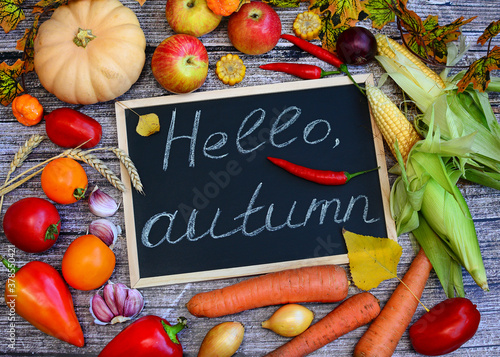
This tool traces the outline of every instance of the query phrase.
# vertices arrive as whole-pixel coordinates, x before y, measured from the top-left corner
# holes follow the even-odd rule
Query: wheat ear
[[[67,156],[76,160],[82,161],[92,167],[104,176],[114,187],[123,192],[126,190],[125,186],[121,180],[108,168],[104,162],[99,159],[94,155],[80,149],[73,149],[66,152],[66,156]]]
[[[7,174],[5,179],[5,183],[9,182],[10,177],[15,170],[20,167],[32,151],[41,144],[41,143],[45,138],[43,135],[34,134],[22,145],[14,156],[13,160],[10,164],[10,168]],[[0,198],[0,213],[3,206],[4,198],[3,194]]]

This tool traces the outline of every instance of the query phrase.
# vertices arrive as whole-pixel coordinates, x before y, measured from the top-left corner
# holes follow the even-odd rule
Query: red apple
[[[263,2],[254,2],[243,4],[239,11],[231,14],[228,23],[228,35],[231,42],[236,49],[246,54],[257,55],[265,53],[274,48],[278,42],[281,34],[281,22],[279,17],[275,10],[269,5]]]
[[[179,34],[188,34],[197,37],[199,37],[212,31],[221,23],[222,16],[214,13],[208,6],[206,0],[167,0],[166,5],[166,19],[173,31]]]
[[[167,38],[158,45],[154,52],[151,65],[153,74],[156,80],[167,90],[173,93],[188,93],[197,89],[204,83],[208,73],[208,54],[206,48],[199,39],[193,36],[185,34],[177,34]]]

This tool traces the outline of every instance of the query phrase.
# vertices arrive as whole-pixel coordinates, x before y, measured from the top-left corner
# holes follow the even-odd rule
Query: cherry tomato
[[[480,322],[480,314],[475,305],[469,299],[457,297],[444,300],[432,308],[410,327],[409,332],[411,342],[415,350],[422,355],[435,356],[446,354],[456,350],[466,342],[473,337],[477,330]]]
[[[67,283],[74,288],[80,290],[91,290],[96,289],[103,285],[111,276],[115,267],[116,260],[113,251],[100,239],[94,235],[89,234],[78,237],[69,245],[62,259],[62,273]]]
[[[78,147],[85,148],[91,148],[97,145],[101,139],[102,131],[102,126],[94,119],[73,109],[64,107],[56,109],[45,116],[45,126],[47,135],[52,142],[59,146],[74,148]]]
[[[63,157],[54,160],[48,163],[42,172],[41,181],[42,189],[49,199],[61,204],[70,204],[76,202],[84,197],[88,183],[88,179],[84,169],[78,162],[70,158]]]
[[[10,242],[19,249],[29,253],[37,253],[42,252],[50,248],[56,241],[60,233],[61,221],[58,211],[52,203],[45,199],[33,197],[28,197],[20,200],[11,205],[7,210],[4,216],[3,223],[3,227],[5,235]]]

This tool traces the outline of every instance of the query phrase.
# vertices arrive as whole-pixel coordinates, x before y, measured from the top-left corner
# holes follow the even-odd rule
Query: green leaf
[[[21,7],[24,0],[2,0],[0,3],[0,24],[6,33],[16,28],[20,21],[24,20],[25,16],[24,12]]]
[[[301,3],[301,0],[266,0],[262,1],[272,6],[286,8],[292,8],[299,7]]]
[[[24,91],[22,87],[17,80],[18,78],[23,72],[24,61],[19,59],[11,66],[9,66],[4,62],[0,64],[0,103],[5,106],[6,106],[12,102],[14,98]]]
[[[389,4],[387,0],[368,0],[364,6],[364,10],[368,15],[372,22],[372,26],[377,29],[381,29],[387,24],[395,21],[395,9]]]
[[[500,33],[500,20],[499,20],[489,24],[487,28],[484,31],[482,35],[478,38],[477,43],[482,45],[483,46],[488,41]]]
[[[471,82],[473,84],[473,88],[481,92],[485,91],[490,81],[490,71],[500,69],[500,46],[495,46],[486,56],[482,57],[471,64],[462,79],[457,83],[458,91],[463,92]]]

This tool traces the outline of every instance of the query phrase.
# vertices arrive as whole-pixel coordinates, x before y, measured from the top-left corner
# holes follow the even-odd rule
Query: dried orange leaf
[[[347,246],[349,262],[352,277],[355,285],[359,288],[366,291],[376,287],[383,281],[389,279],[397,277],[397,268],[402,252],[402,247],[395,241],[391,239],[366,236],[343,230],[344,238]]]
[[[160,126],[159,119],[157,115],[153,113],[148,113],[150,114],[141,115],[139,116],[139,120],[136,129],[136,131],[139,135],[144,136],[149,136],[159,131],[160,130]]]

